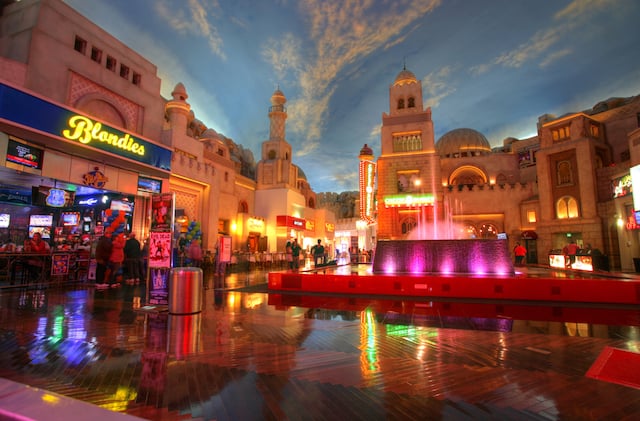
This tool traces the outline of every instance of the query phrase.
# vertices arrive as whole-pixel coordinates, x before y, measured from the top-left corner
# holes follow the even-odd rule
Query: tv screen
[[[29,225],[32,226],[48,227],[52,226],[53,222],[53,215],[30,215]]]
[[[6,154],[6,161],[36,169],[42,169],[42,164],[44,151],[41,149],[9,139]]]
[[[127,213],[132,213],[133,211],[133,207],[132,203],[124,201],[114,200],[111,201],[110,209],[113,210],[123,211]]]
[[[29,233],[28,231],[29,238],[33,238],[33,236],[36,232],[40,233],[42,238],[45,239],[50,239],[51,235],[51,227],[47,226],[29,226]]]
[[[67,213],[63,213],[62,216],[62,222],[64,226],[77,226],[79,223],[79,214],[74,212],[69,212]]]
[[[10,214],[0,214],[0,228],[8,228],[10,223]]]

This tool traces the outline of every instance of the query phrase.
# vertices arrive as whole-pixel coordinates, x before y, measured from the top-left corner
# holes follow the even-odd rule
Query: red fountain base
[[[340,266],[342,267],[310,272],[275,272],[269,273],[268,287],[270,292],[318,293],[407,297],[481,299],[494,300],[541,301],[622,304],[640,304],[640,280],[631,280],[614,278],[538,276],[534,277],[523,274],[507,276],[438,275],[434,276],[424,275],[398,274],[390,275],[369,273],[362,267]]]

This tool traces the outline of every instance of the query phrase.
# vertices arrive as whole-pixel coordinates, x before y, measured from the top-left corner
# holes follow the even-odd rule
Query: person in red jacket
[[[518,242],[516,245],[514,249],[515,259],[515,265],[518,266],[522,266],[527,252],[526,248],[523,246]]]
[[[123,234],[118,234],[112,237],[112,245],[111,252],[109,260],[109,266],[110,272],[109,281],[110,287],[114,288],[120,286],[120,282],[117,282],[118,276],[123,263],[125,257],[124,252],[124,247],[126,242],[125,238]]]

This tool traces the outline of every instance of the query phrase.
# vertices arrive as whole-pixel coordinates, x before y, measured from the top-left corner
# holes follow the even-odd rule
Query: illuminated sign
[[[134,137],[127,133],[123,135],[119,132],[111,131],[103,128],[102,123],[93,121],[87,117],[80,115],[74,115],[67,122],[69,128],[62,131],[63,137],[70,140],[76,140],[83,144],[88,144],[94,141],[102,142],[116,148],[128,151],[141,156],[145,156],[145,147],[137,141]]]
[[[296,229],[300,230],[305,228],[306,224],[304,219],[298,218],[292,216],[282,215],[278,215],[276,218],[276,223],[278,227],[287,227]]]
[[[247,227],[249,231],[260,232],[262,232],[264,228],[264,221],[259,219],[253,218],[249,218],[247,221]]]
[[[110,152],[167,172],[171,171],[171,160],[172,152],[170,148],[140,138],[82,115],[76,112],[7,85],[0,82],[0,118],[21,126],[57,137],[63,142],[69,141],[76,142],[79,147],[85,147]]]
[[[632,178],[630,174],[629,174],[622,177],[616,178],[612,180],[611,184],[613,199],[627,196],[633,192],[632,183]]]
[[[429,193],[424,194],[416,194],[394,195],[384,196],[384,203],[385,207],[404,207],[425,206],[429,206],[434,204],[434,195]]]
[[[335,229],[335,225],[332,223],[325,223],[325,230],[328,232],[334,232]]]
[[[89,198],[87,199],[83,199],[78,201],[78,205],[87,206],[92,206],[98,203],[98,199],[94,198]]]
[[[636,190],[632,188],[632,191],[640,192],[640,165],[636,165],[630,169],[630,173],[632,180],[632,186],[639,186]],[[633,199],[634,209],[640,209],[640,194],[633,194]]]
[[[57,189],[50,189],[47,196],[46,201],[46,205],[54,207],[60,207],[64,206],[65,202],[65,191]]]
[[[375,222],[375,217],[374,186],[375,180],[376,164],[370,161],[361,160],[359,166],[360,211],[360,217],[368,223],[371,224]]]
[[[315,232],[315,222],[311,220],[306,220],[305,228],[307,231],[311,231]]]

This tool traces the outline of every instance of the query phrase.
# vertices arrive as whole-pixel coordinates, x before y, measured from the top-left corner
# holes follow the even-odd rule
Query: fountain
[[[373,273],[388,274],[406,273],[411,274],[468,274],[479,275],[496,274],[503,275],[514,274],[514,270],[506,240],[482,239],[444,239],[440,240],[398,240],[378,241],[373,262]]]

